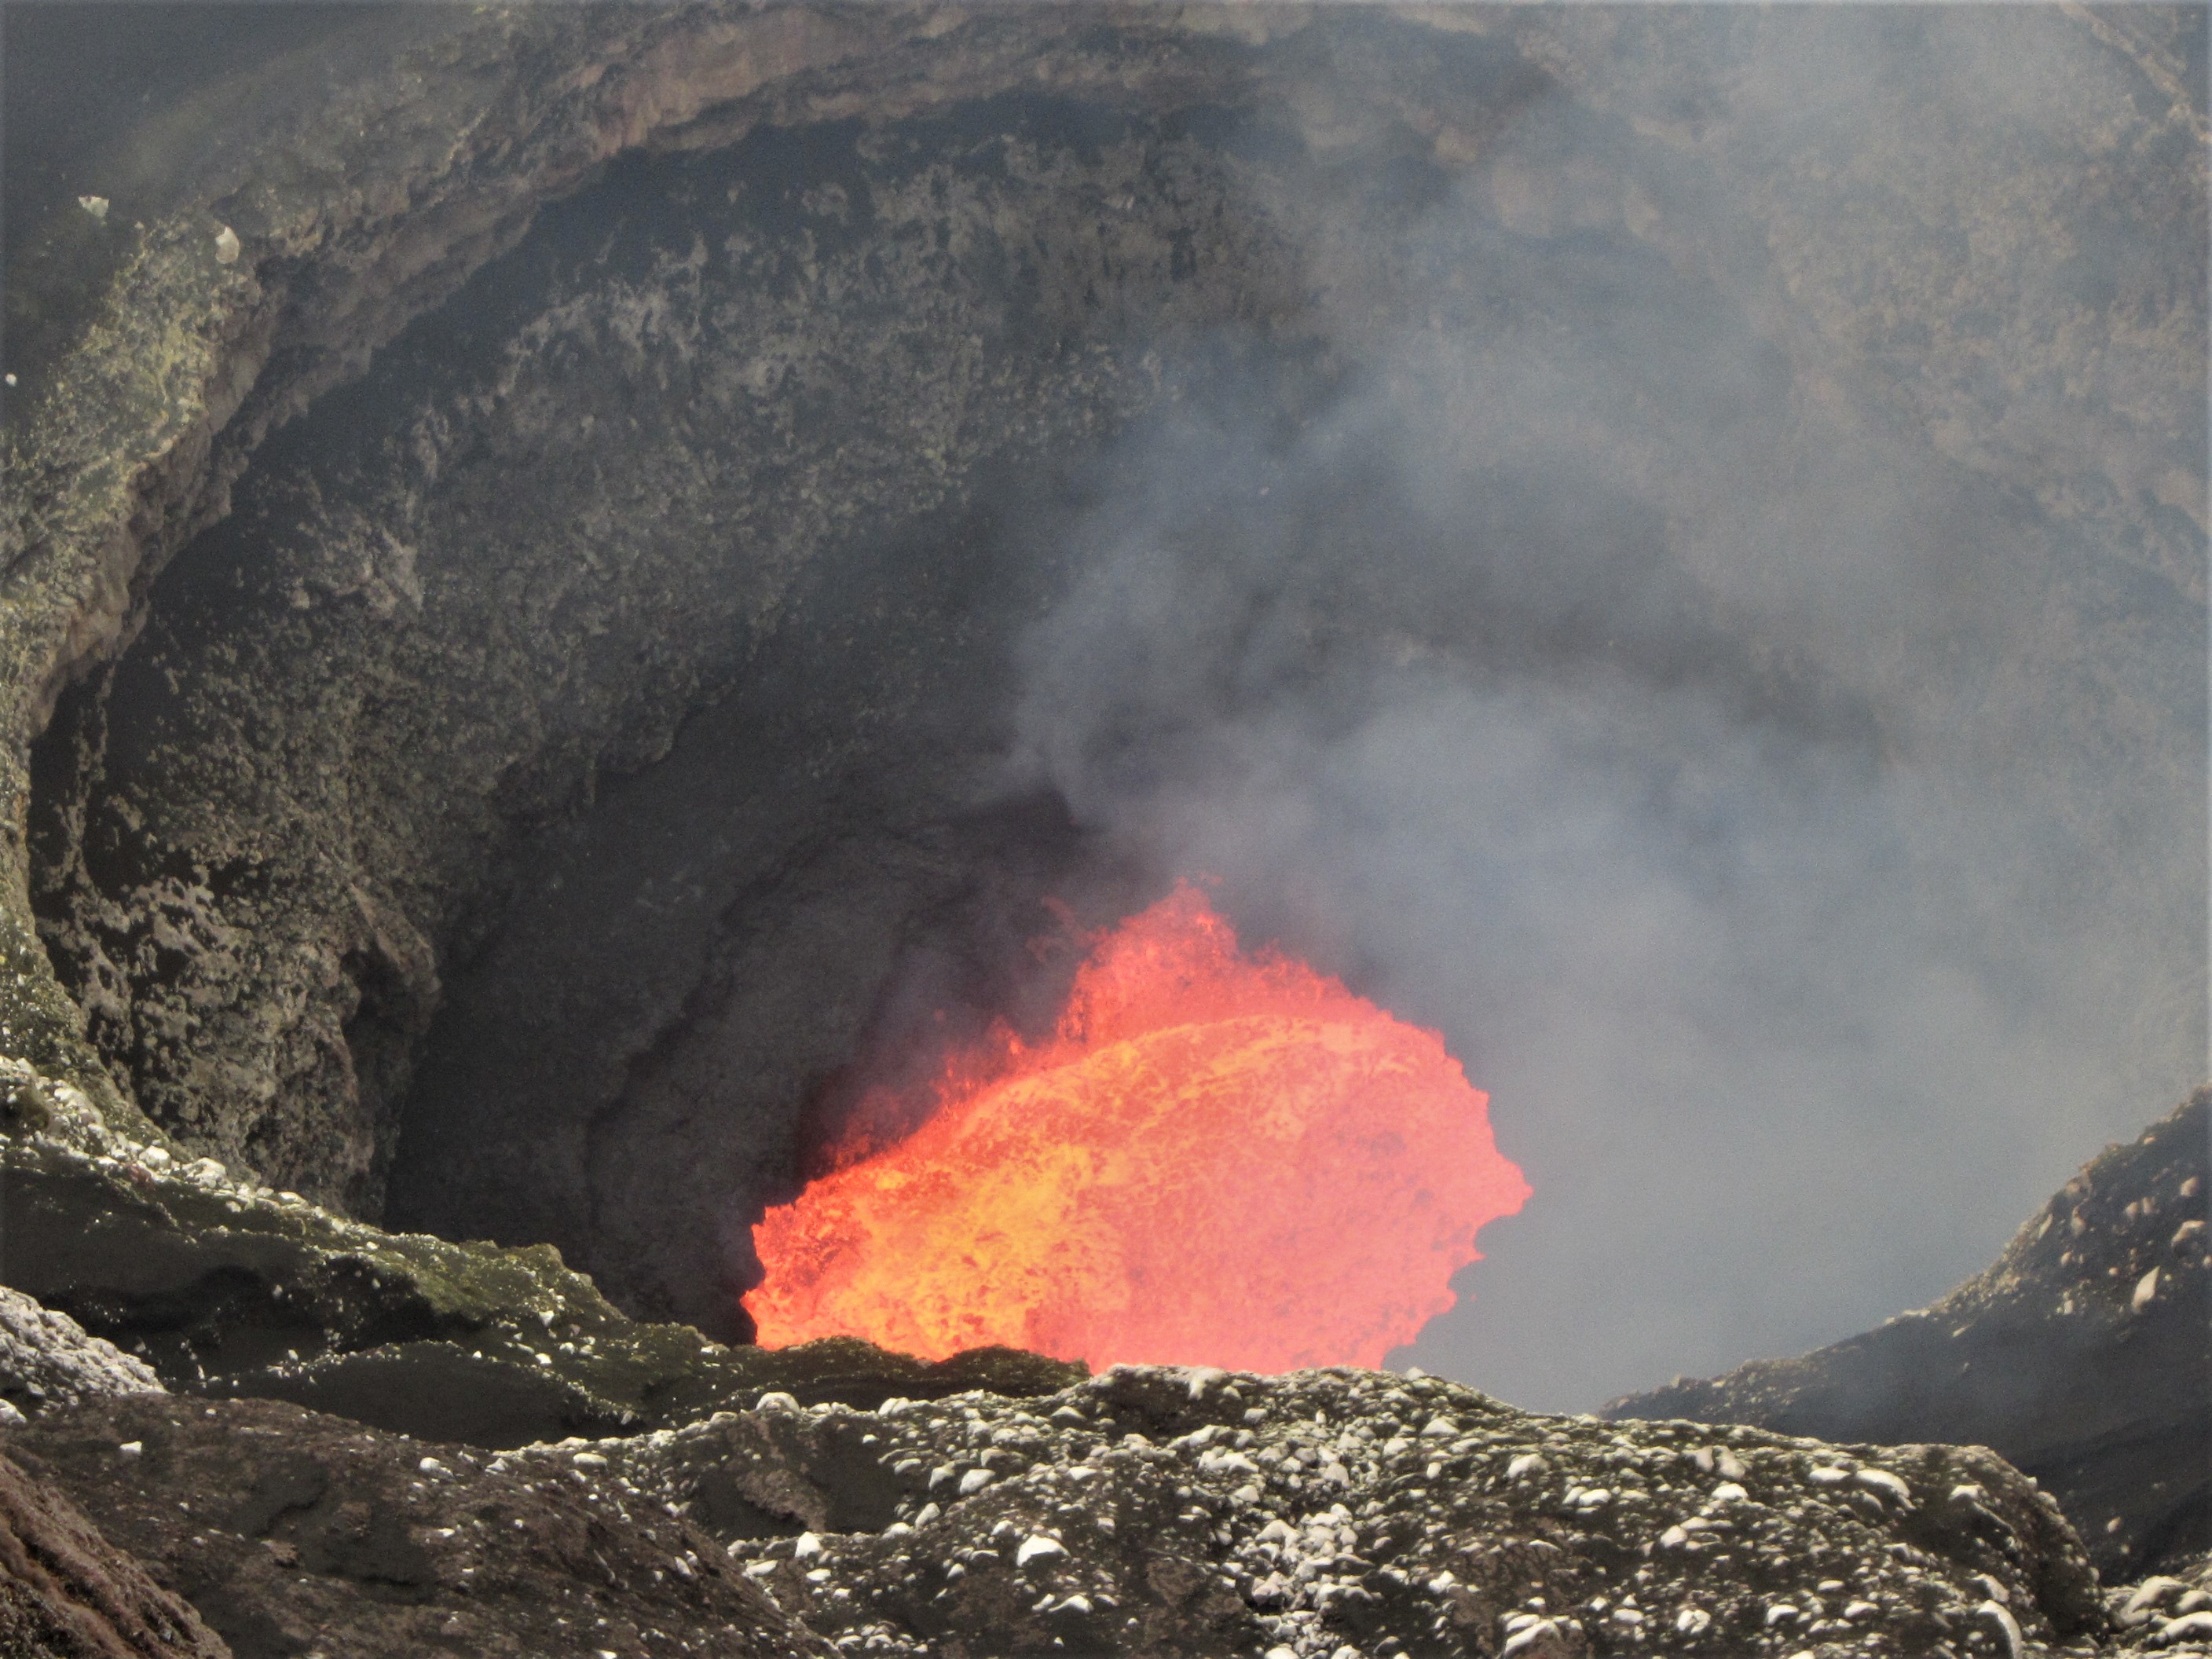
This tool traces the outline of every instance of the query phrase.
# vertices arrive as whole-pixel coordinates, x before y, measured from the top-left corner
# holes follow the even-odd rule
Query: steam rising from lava
[[[765,1346],[847,1333],[933,1358],[994,1342],[1090,1362],[1211,1363],[1260,1371],[1345,1363],[1375,1365],[1455,1302],[1449,1276],[1474,1259],[1478,1229],[1519,1209],[1531,1189],[1492,1139],[1486,1103],[1435,1033],[1406,1024],[1300,962],[1273,951],[1248,955],[1203,896],[1188,884],[1095,941],[1052,1036],[1032,1048],[1006,1030],[948,1063],[924,1126],[897,1146],[842,1167],[765,1215],[754,1231],[767,1281],[745,1299]]]

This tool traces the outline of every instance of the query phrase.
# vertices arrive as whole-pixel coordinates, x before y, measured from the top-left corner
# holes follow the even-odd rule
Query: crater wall
[[[2203,1036],[2203,114],[2185,91],[2203,26],[2181,12],[1954,18],[1532,11],[775,7],[433,12],[357,46],[366,67],[330,96],[260,63],[114,153],[111,243],[73,221],[38,280],[99,285],[11,407],[5,579],[7,1047],[201,1152],[368,1219],[560,1247],[629,1307],[740,1335],[747,1219],[798,1177],[808,1108],[927,1004],[979,1021],[1041,994],[1020,964],[1050,894],[1104,918],[1203,854],[1242,920],[1449,1031],[1534,1159],[1583,1183],[1488,1305],[1510,1322],[1602,1269],[1570,1248],[1580,1217],[1717,1212],[1737,1121],[1696,1115],[1694,1068],[1634,1114],[1532,1063],[1512,984],[1549,974],[1568,992],[1610,946],[1449,980],[1439,964],[1516,914],[1340,884],[1346,841],[1291,858],[1269,837],[1301,802],[1235,794],[1264,738],[1304,757],[1413,708],[1444,772],[1482,710],[1586,707],[1606,773],[1666,809],[1668,899],[1736,878],[1699,850],[1779,848],[1806,866],[1747,892],[1820,895],[1777,939],[1842,966],[1791,993],[1812,1010],[1880,967],[1826,821],[1868,813],[1881,914],[1986,990],[2039,1092],[2013,1124],[1978,1036],[1953,1060],[1938,1018],[1901,1051],[1931,1096],[1982,1077],[1944,1170],[1984,1127],[2006,1137],[2002,1182],[1959,1210],[1940,1286],[2091,1139],[2196,1081]],[[1754,1157],[1753,1188],[1881,1156],[1858,1121]],[[1877,1279],[1758,1294],[1823,1308],[1838,1335],[1911,1295]],[[1665,1003],[1655,1030],[1716,1019],[1761,966],[1662,959],[1718,988]],[[1522,844],[1490,820],[1425,896],[1574,834],[1571,815]],[[1680,1144],[1688,1206],[1604,1146],[1630,1133]],[[1802,821],[1768,835],[1745,799],[1780,776]],[[1815,1212],[1846,1216],[1880,1183],[1836,1177]],[[1816,1118],[1831,1097],[1778,1067],[1790,1113]],[[1444,915],[1453,952],[1396,921]]]

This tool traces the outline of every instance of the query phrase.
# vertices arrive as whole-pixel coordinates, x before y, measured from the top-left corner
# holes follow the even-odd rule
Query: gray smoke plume
[[[1028,635],[1010,787],[1048,785],[1121,857],[1168,878],[1208,874],[1249,943],[1276,939],[1449,1042],[1536,1191],[1524,1213],[1487,1231],[1459,1306],[1402,1357],[1534,1407],[1581,1408],[1626,1389],[1830,1340],[1923,1302],[1978,1267],[2075,1164],[2185,1092],[2203,1060],[2203,616],[2201,568],[2156,580],[2112,517],[2073,511],[2047,486],[2093,454],[2118,475],[2203,442],[2202,410],[2171,416],[2165,369],[2108,358],[2109,401],[2000,387],[1948,404],[1920,381],[1951,364],[1961,311],[2008,295],[2017,315],[1986,319],[1982,373],[2057,375],[2071,346],[2033,334],[2039,307],[2173,304],[2203,246],[2138,214],[2067,250],[2035,242],[2036,167],[2088,168],[2076,131],[2127,68],[2094,42],[2033,20],[2001,51],[1990,16],[1795,16],[1750,41],[1720,17],[1700,158],[1620,163],[1617,123],[1563,95],[1533,101],[1420,222],[1391,293],[1328,283],[1328,387],[1220,374],[1101,464],[1096,507],[1056,532],[1071,590]],[[1824,282],[1893,305],[1896,341],[1868,343],[1823,313]],[[1904,157],[1922,167],[1847,231],[1830,221]],[[1947,240],[1933,219],[1996,198],[1981,248]],[[2116,413],[2130,395],[2168,423]]]

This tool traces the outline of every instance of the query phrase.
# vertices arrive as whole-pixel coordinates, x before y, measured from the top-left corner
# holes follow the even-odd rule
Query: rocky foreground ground
[[[1441,1379],[1343,1370],[1267,1377],[1201,1370],[1120,1368],[1042,1399],[967,1393],[936,1401],[804,1407],[783,1394],[675,1431],[495,1451],[428,1443],[272,1401],[212,1402],[145,1392],[54,1408],[4,1434],[5,1452],[49,1495],[65,1492],[106,1538],[195,1607],[239,1656],[786,1654],[1322,1656],[1476,1655],[1540,1659],[1613,1653],[1808,1656],[2203,1653],[2212,1624],[2212,1577],[2167,1577],[2105,1595],[2080,1541],[2049,1497],[1986,1449],[1933,1446],[1841,1448],[1749,1429],[1533,1416]],[[198,1650],[159,1638],[23,1651],[219,1651],[199,1632]],[[198,1627],[174,1598],[159,1602],[180,1632]]]

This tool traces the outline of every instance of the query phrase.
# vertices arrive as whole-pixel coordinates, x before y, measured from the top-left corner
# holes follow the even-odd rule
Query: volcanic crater
[[[2141,1099],[2185,1087],[2194,932],[2173,921],[2195,699],[2171,685],[2197,611],[2188,524],[2152,489],[2112,479],[2014,434],[2082,395],[2027,374],[2062,325],[2103,329],[2133,396],[2180,396],[2148,364],[2167,291],[2132,266],[2034,289],[1929,237],[1929,224],[1992,177],[2038,185],[2016,110],[1982,111],[1948,172],[1849,236],[1864,192],[1813,166],[1845,112],[1781,123],[1750,99],[1695,113],[1695,41],[1741,54],[1745,73],[1852,46],[1849,26],[1785,42],[1746,27],[1370,13],[1063,18],[824,9],[537,21],[526,146],[434,161],[398,134],[447,118],[460,64],[497,61],[522,38],[429,24],[407,73],[351,92],[371,121],[343,166],[402,193],[343,209],[211,139],[193,210],[237,220],[252,257],[164,253],[228,316],[228,424],[204,417],[205,464],[173,451],[161,508],[48,657],[52,714],[33,753],[26,871],[40,939],[100,1059],[140,1109],[187,1145],[355,1215],[453,1235],[556,1243],[627,1307],[739,1336],[751,1220],[804,1176],[806,1143],[868,1066],[909,1065],[932,1021],[1048,1023],[1059,986],[1024,952],[1066,903],[1090,926],[1132,913],[1207,856],[1174,814],[1259,769],[1240,738],[1280,711],[1310,743],[1372,729],[1409,682],[1570,709],[1610,686],[1574,738],[1725,828],[1743,788],[1841,793],[1938,749],[1931,811],[1873,828],[1880,854],[1930,889],[1954,875],[1980,790],[2033,776],[2062,809],[2002,874],[2033,885],[2087,848],[2100,874],[2063,896],[2065,927],[2143,942],[2106,1001]],[[1351,883],[1229,848],[1231,914],[1364,988],[1416,980],[1425,957],[1376,939]],[[1861,601],[1820,518],[1869,478],[1893,501],[1856,509],[1896,580],[1858,639],[1832,630]],[[1715,721],[1780,768],[1699,778]],[[275,152],[330,130],[325,112],[256,106]],[[2134,226],[2159,210],[2147,163],[2099,201]],[[1505,1038],[1419,1007],[1480,1073]],[[1928,139],[1848,129],[1862,170]],[[1893,354],[1911,334],[1943,374],[1900,377]],[[2139,474],[2177,441],[2138,420]],[[2001,954],[2027,924],[1999,921],[1978,944]],[[2144,106],[2139,150],[2178,117]],[[2107,51],[2082,76],[2138,74]],[[1780,568],[1750,547],[1796,538]]]
[[[822,1170],[872,1088],[908,1085],[997,1026],[1041,1041],[1060,1012],[1080,952],[1037,947],[1119,923],[1198,876],[1235,922],[1450,1043],[1554,1226],[1493,1306],[1553,1318],[1577,1279],[1692,1285],[1793,1202],[1879,1238],[1867,1194],[1911,1183],[1929,1237],[1971,1263],[2092,1143],[2189,1093],[2204,1054],[2203,364],[2202,17],[2040,12],[1979,17],[1569,9],[763,5],[334,15],[330,38],[213,78],[102,155],[112,207],[57,206],[15,268],[4,670],[9,1098],[33,1201],[9,1223],[17,1281],[153,1355],[171,1385],[272,1393],[486,1445],[687,1421],[750,1336],[754,1224]],[[1810,1242],[1747,1297],[1806,1346],[1899,1305]],[[487,1353],[520,1375],[435,1425],[284,1369],[352,1352],[407,1373],[405,1413]],[[157,1157],[88,1174],[33,1135],[91,1113]],[[482,1269],[438,1240],[555,1246],[625,1314],[707,1333],[643,1336],[539,1253]],[[1620,1290],[1619,1365],[1662,1350],[1688,1304]],[[1049,1393],[1066,1374],[990,1358],[899,1386]],[[35,1229],[79,1204],[114,1213],[130,1246],[56,1255]],[[1702,1042],[1758,1050],[1708,1121]],[[823,1374],[816,1397],[872,1405],[890,1385]],[[1776,1101],[1808,1126],[1786,1147],[1749,1133]],[[328,84],[301,69],[318,52],[366,70]],[[2163,1550],[2196,1536],[2144,1510]]]

